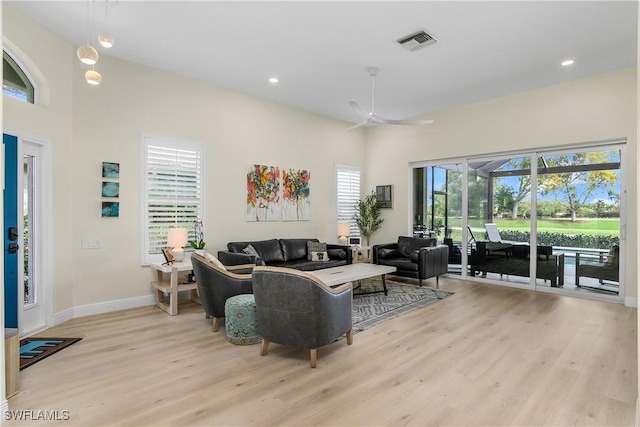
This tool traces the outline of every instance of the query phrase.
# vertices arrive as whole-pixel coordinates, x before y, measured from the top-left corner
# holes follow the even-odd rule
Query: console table
[[[191,282],[181,281],[179,273],[192,272],[192,266],[190,258],[180,262],[175,262],[171,265],[155,263],[150,265],[153,269],[157,270],[157,280],[151,282],[154,292],[156,300],[156,306],[171,315],[178,315],[178,293],[181,291],[191,291],[191,300],[195,302],[200,303],[196,282]],[[169,297],[169,302],[165,302],[165,295]]]

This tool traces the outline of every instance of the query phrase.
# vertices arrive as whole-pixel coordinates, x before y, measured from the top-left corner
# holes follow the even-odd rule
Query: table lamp
[[[179,262],[184,260],[184,246],[186,246],[188,242],[188,236],[186,228],[170,228],[168,234],[168,244],[174,257],[175,261]]]
[[[346,223],[338,223],[337,229],[337,233],[339,237],[339,244],[347,245],[348,243],[348,236],[350,232],[350,224]]]

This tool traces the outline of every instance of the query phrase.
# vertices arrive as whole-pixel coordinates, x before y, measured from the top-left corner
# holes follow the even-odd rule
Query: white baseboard
[[[635,297],[625,297],[624,301],[624,305],[628,307],[632,307],[637,308],[638,306],[638,299]]]
[[[154,295],[144,296],[99,303],[73,307],[67,310],[58,313],[54,315],[54,325],[58,325],[74,318],[98,314],[127,309],[156,304]]]

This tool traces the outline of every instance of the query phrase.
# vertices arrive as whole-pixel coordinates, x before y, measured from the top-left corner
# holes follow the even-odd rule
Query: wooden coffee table
[[[334,286],[349,282],[359,281],[377,276],[381,276],[383,286],[383,290],[379,291],[366,292],[358,293],[358,295],[383,292],[386,296],[388,292],[385,277],[385,275],[396,271],[396,267],[366,263],[358,263],[318,270],[309,272],[329,286]]]

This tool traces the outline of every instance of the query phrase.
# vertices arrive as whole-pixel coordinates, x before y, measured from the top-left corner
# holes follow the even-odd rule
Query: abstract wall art
[[[310,219],[310,172],[306,170],[290,169],[282,170],[282,221],[306,221]]]
[[[279,168],[275,166],[257,165],[250,165],[246,177],[246,221],[278,221],[280,218],[280,197]]]

